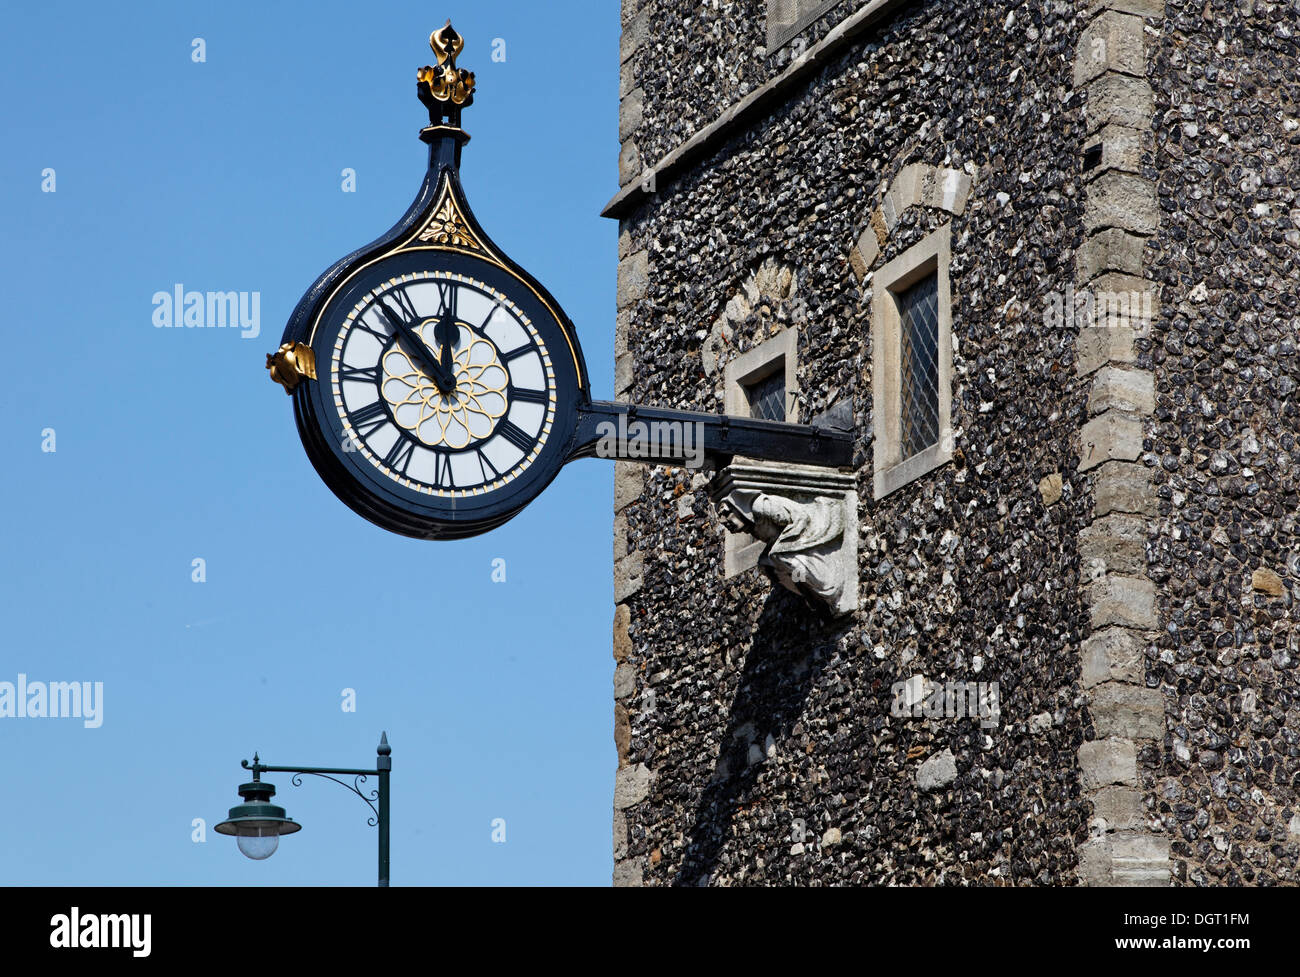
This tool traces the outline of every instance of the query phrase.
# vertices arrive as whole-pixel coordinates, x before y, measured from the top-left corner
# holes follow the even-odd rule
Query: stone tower
[[[605,212],[620,221],[615,395],[643,403],[808,422],[850,418],[857,434],[856,470],[837,473],[735,459],[713,470],[617,465],[614,516],[615,884],[1292,884],[1300,851],[1300,619],[1294,601],[1300,581],[1300,306],[1300,0],[623,0],[619,188]]]

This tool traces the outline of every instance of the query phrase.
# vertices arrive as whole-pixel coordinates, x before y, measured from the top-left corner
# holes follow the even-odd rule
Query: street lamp
[[[215,832],[236,837],[239,850],[250,859],[264,860],[278,849],[279,837],[299,831],[302,826],[286,816],[285,809],[270,802],[276,791],[274,786],[261,780],[262,772],[291,772],[293,786],[301,786],[303,774],[318,776],[335,782],[356,794],[368,805],[373,813],[366,823],[378,827],[378,886],[389,886],[389,777],[391,770],[391,749],[384,732],[377,748],[376,770],[344,768],[297,767],[262,764],[256,753],[251,764],[245,759],[240,765],[253,773],[252,782],[241,785],[238,791],[244,802],[231,808],[227,820],[215,825]],[[378,777],[377,787],[364,794],[360,785],[371,776]],[[349,784],[332,775],[353,776],[353,783]]]

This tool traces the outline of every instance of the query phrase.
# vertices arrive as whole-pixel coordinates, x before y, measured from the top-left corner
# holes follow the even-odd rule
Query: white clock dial
[[[358,452],[387,477],[417,491],[440,496],[463,496],[487,493],[517,477],[538,457],[550,434],[556,410],[556,379],[550,355],[533,323],[503,293],[470,277],[444,272],[422,272],[390,278],[360,298],[341,327],[334,346],[331,370],[333,397],[345,434],[344,450]]]

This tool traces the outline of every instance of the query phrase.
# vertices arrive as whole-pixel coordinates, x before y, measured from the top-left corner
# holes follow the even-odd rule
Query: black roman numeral
[[[439,451],[434,454],[436,459],[435,468],[435,484],[440,487],[455,488],[455,483],[451,465],[451,455],[445,452]]]
[[[501,423],[497,430],[499,434],[526,455],[535,444],[535,440],[511,421],[507,419]]]
[[[525,388],[512,388],[512,399],[519,402],[532,403],[544,405],[549,403],[549,393],[545,390],[536,390]]]
[[[359,434],[364,437],[381,427],[387,422],[387,415],[382,401],[376,401],[349,414],[353,425]]]
[[[374,336],[383,342],[387,342],[391,335],[383,332],[378,328],[370,323],[365,317],[365,313],[363,313],[355,319],[356,327]],[[371,311],[367,308],[366,312]]]
[[[405,474],[411,460],[415,446],[414,442],[403,436],[399,435],[397,439],[385,455],[383,461],[387,467]]]
[[[340,381],[359,381],[378,382],[380,375],[380,367],[376,365],[365,367],[356,367],[341,365],[338,372]]]
[[[379,305],[391,319],[394,312],[401,315],[403,322],[413,326],[418,321],[419,317],[404,287],[398,286],[391,289],[379,297]]]
[[[449,314],[453,317],[457,315],[457,308],[458,288],[455,282],[439,282],[440,306],[438,314],[441,316]]]
[[[481,449],[476,452],[484,482],[494,481],[500,477],[500,473],[495,468]]]
[[[505,352],[501,354],[504,361],[508,363],[517,358],[534,351],[534,347],[530,342],[525,344],[509,352]]]

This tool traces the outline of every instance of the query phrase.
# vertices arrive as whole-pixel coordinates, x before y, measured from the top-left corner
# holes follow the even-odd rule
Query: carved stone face
[[[718,502],[718,511],[719,519],[728,530],[734,532],[748,532],[750,527],[747,521],[736,506],[728,499],[724,499]]]

